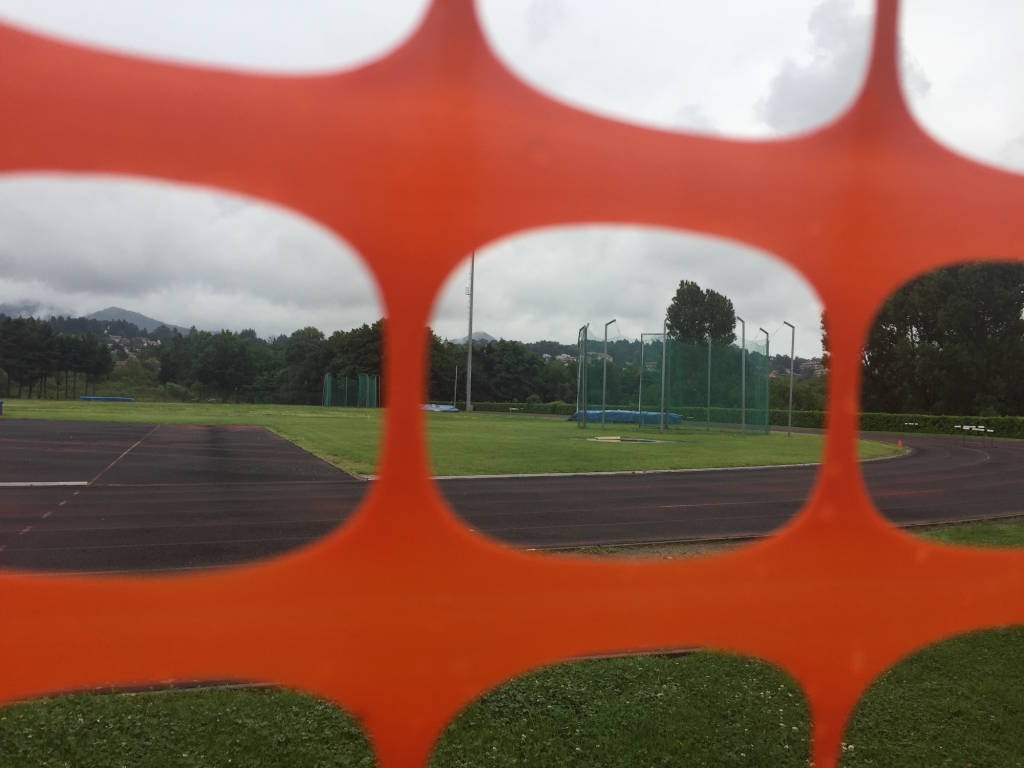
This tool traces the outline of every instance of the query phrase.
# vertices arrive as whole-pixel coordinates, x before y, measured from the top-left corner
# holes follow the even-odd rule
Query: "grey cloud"
[[[769,94],[757,107],[759,115],[773,129],[782,132],[792,132],[819,122],[822,115],[838,115],[854,98],[866,74],[873,31],[873,16],[858,11],[849,0],[825,0],[812,12],[808,25],[813,43],[812,59],[804,64],[787,60],[772,81]],[[901,79],[910,99],[921,98],[928,93],[931,83],[916,59],[901,45]]]
[[[757,108],[761,118],[774,129],[781,132],[791,132],[819,122],[821,115],[838,115],[853,98],[866,72],[871,25],[869,16],[857,13],[849,0],[825,0],[813,12],[808,23],[814,46],[812,59],[805,64],[787,60],[772,81],[769,94]]]
[[[263,334],[286,332],[310,323],[329,331],[375,320],[381,314],[373,279],[353,251],[324,228],[296,214],[261,203],[197,188],[154,182],[44,175],[5,177],[0,188],[0,301],[31,300],[84,313],[115,303],[177,324],[229,328],[254,327]]]
[[[738,314],[747,321],[749,336],[761,325],[774,335],[781,331],[784,318],[798,325],[797,350],[802,355],[820,354],[819,301],[812,289],[791,269],[769,255],[723,239],[639,227],[583,226],[533,231],[504,240],[478,252],[477,260],[474,328],[501,337],[529,341],[547,338],[571,343],[579,326],[588,321],[596,329],[613,317],[619,320],[611,332],[629,338],[660,330],[665,310],[681,279],[691,279],[731,297]],[[469,272],[464,264],[451,275],[435,308],[432,323],[435,332],[453,339],[465,336],[467,312],[464,290]],[[782,343],[777,336],[772,344]]]

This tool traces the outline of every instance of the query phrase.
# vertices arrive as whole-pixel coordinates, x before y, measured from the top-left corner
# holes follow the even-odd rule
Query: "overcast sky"
[[[0,304],[40,304],[40,310],[85,313],[115,304],[174,323],[214,329],[254,327],[264,337],[312,324],[327,332],[371,321],[379,315],[379,302],[367,272],[343,243],[310,221],[265,205],[173,185],[46,176],[0,176]],[[865,71],[873,4],[864,0],[731,0],[716,3],[648,0],[626,4],[591,0],[483,0],[480,5],[489,41],[508,65],[533,86],[579,107],[643,124],[726,136],[771,138],[810,130],[833,119],[853,98]],[[800,279],[766,255],[719,239],[652,230],[599,227],[537,232],[503,241],[478,252],[475,328],[506,338],[574,340],[578,325],[619,318],[613,333],[630,338],[658,328],[675,285],[683,276],[729,295],[750,329],[780,330],[782,318],[798,324],[797,354],[818,354],[817,301]],[[400,44],[423,15],[423,0],[310,0],[301,4],[286,0],[103,0],[0,0],[0,20],[86,43],[153,56],[245,70],[307,72],[358,66]],[[1024,2],[916,0],[906,3],[902,25],[904,86],[916,115],[939,140],[985,162],[1024,172],[1024,53],[1016,38],[1024,25]],[[465,269],[450,279],[433,323],[438,333],[454,338],[466,334]],[[302,267],[285,272],[276,267],[285,262]]]

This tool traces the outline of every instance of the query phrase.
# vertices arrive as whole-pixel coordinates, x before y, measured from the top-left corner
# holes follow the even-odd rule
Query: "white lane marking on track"
[[[42,517],[44,519],[48,518],[53,514],[53,510],[49,510],[43,514]]]
[[[54,487],[77,486],[87,486],[90,481],[24,481],[22,482],[0,482],[0,487]]]
[[[122,459],[158,429],[160,425],[155,426],[141,438],[123,452],[87,483],[87,485],[91,485],[95,484],[97,480],[114,466]]]
[[[58,506],[62,506],[66,505],[67,501],[68,500],[63,500],[61,501],[60,501]]]
[[[73,494],[73,496],[75,496],[79,495],[80,491],[75,491]]]
[[[19,533],[19,535],[23,535],[31,531],[33,526],[29,525],[30,526],[25,526]]]

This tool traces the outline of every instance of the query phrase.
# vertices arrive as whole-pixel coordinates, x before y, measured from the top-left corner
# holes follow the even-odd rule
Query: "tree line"
[[[17,318],[1,317],[0,322],[0,368],[6,373],[6,396],[10,397],[16,384],[18,397],[51,397],[78,398],[80,384],[83,394],[88,392],[91,384],[94,392],[97,382],[112,371],[114,364],[109,348],[92,331],[79,335],[60,335],[49,323],[31,318]]]
[[[1024,264],[991,263],[962,265],[932,272],[904,286],[888,299],[876,319],[863,352],[862,410],[870,412],[911,413],[959,415],[1024,415]]]
[[[957,266],[933,272],[903,287],[887,300],[875,321],[863,353],[863,411],[964,415],[1024,415],[1024,264],[995,263]],[[313,326],[271,339],[260,339],[254,331],[189,332],[187,336],[163,327],[153,332],[162,344],[143,349],[136,360],[126,361],[135,373],[131,386],[153,386],[172,398],[313,404],[321,402],[323,375],[329,371],[339,377],[381,372],[383,320],[326,336]],[[86,318],[53,318],[49,321],[0,317],[0,385],[5,382],[6,396],[71,397],[95,389],[106,377],[117,378],[108,346]],[[560,353],[576,357],[576,346],[550,341],[529,343],[503,340],[476,344],[473,359],[473,399],[479,401],[518,402],[576,401],[576,361],[558,361]],[[734,342],[735,313],[729,298],[684,280],[667,311],[667,324],[674,337],[697,344]],[[446,341],[429,331],[428,398],[438,403],[464,400],[466,344]],[[640,373],[640,340],[617,339],[609,343],[607,402],[625,405],[633,402]],[[809,377],[796,383],[793,406],[801,411],[825,408],[825,379]],[[769,388],[773,408],[788,405],[788,357],[775,355],[770,366],[779,374]],[[827,361],[828,340],[823,318],[822,339]],[[601,342],[595,340],[589,349],[600,352]],[[132,328],[116,328],[130,336]]]
[[[171,395],[181,398],[207,399],[211,397],[238,402],[269,402],[293,404],[321,404],[324,373],[330,372],[339,377],[353,377],[361,373],[380,373],[383,321],[379,320],[347,331],[336,331],[329,336],[312,326],[270,339],[260,339],[252,328],[236,333],[225,330],[218,333],[199,331],[183,336],[178,332],[160,345],[158,379]]]

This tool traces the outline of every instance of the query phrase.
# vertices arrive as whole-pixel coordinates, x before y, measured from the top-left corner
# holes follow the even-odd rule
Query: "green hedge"
[[[859,426],[866,431],[942,434],[955,434],[954,425],[981,425],[994,430],[995,436],[1024,439],[1024,417],[941,416],[921,414],[862,413]],[[575,403],[554,402],[550,403],[505,403],[481,402],[474,404],[474,411],[508,413],[510,408],[515,408],[524,413],[570,416],[575,414]],[[803,428],[825,428],[826,411],[799,411],[793,410],[792,426]],[[712,408],[712,422],[717,423],[739,423],[739,409]],[[770,413],[771,424],[776,427],[785,427],[788,422],[788,411],[784,409],[772,409]],[[702,422],[706,417],[706,410],[701,408],[686,408],[681,414],[689,420]],[[748,424],[754,427],[763,415],[748,410]],[[615,408],[634,410],[631,406],[609,405],[608,409]],[[916,423],[920,426],[914,428],[906,427],[905,423]]]
[[[997,437],[1024,438],[1024,417],[939,416],[933,415],[907,414],[865,413],[861,417],[861,429],[869,431],[911,432],[920,432],[940,434],[954,434],[954,425],[980,425],[993,430]],[[913,428],[904,427],[905,422],[917,422],[920,426]]]

